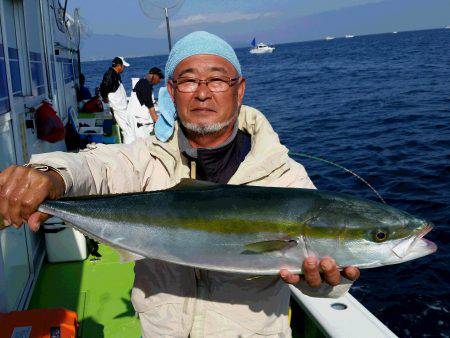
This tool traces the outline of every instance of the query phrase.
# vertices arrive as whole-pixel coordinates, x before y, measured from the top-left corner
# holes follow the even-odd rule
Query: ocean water
[[[278,45],[272,55],[251,55],[246,48],[237,51],[247,82],[245,103],[261,110],[268,118],[284,143],[293,151],[308,153],[340,164],[356,172],[372,184],[390,205],[432,221],[436,228],[426,237],[438,244],[438,251],[430,256],[399,265],[362,271],[361,278],[354,284],[351,293],[400,337],[450,337],[450,151],[450,30],[441,29],[393,34],[383,34],[328,41],[318,41]],[[377,200],[375,194],[366,186],[342,170],[318,161],[304,158],[295,158],[304,165],[318,188],[348,193]],[[131,77],[140,77],[152,66],[164,67],[166,56],[129,59],[131,66],[122,77],[128,93],[131,86]],[[102,75],[109,65],[109,61],[83,62],[87,83],[91,89],[100,83]]]

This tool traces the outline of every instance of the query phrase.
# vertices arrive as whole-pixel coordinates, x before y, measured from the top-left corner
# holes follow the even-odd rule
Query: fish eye
[[[388,239],[388,234],[386,230],[382,229],[378,229],[374,231],[373,231],[372,235],[375,242],[379,243],[383,242]]]

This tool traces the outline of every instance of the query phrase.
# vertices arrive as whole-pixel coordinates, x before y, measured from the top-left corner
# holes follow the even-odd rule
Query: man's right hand
[[[41,223],[48,219],[49,215],[37,211],[40,204],[46,199],[57,199],[63,196],[65,189],[65,185],[61,176],[56,172],[51,170],[43,172],[33,168],[12,165],[0,173],[0,215],[3,220],[5,226],[11,225],[17,228],[27,221],[32,231],[37,231]]]

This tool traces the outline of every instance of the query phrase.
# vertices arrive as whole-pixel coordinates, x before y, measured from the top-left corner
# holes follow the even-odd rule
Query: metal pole
[[[64,25],[66,25],[66,13],[68,0],[65,0],[63,10],[63,17]]]
[[[81,90],[81,82],[80,78],[81,72],[81,58],[80,51],[81,37],[81,33],[80,24],[79,22],[77,23],[78,37],[79,39],[77,49],[77,59],[78,77],[79,87]]]
[[[166,23],[168,37],[169,51],[170,52],[172,48],[171,36],[170,31],[169,19],[168,14],[168,9],[166,6],[164,9],[165,13]]]
[[[47,32],[44,17],[44,15],[43,0],[39,0],[39,7],[41,23],[41,29],[44,48],[43,47],[44,56],[45,74],[46,72],[47,87],[48,97],[51,101],[53,98],[52,85],[50,75],[50,71],[49,62],[51,62],[50,57],[48,51],[48,47]]]

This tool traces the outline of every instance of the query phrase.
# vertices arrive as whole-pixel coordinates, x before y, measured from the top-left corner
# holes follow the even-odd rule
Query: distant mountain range
[[[154,55],[167,53],[168,48],[168,44],[167,40],[146,38],[139,38],[120,35],[114,35],[94,34],[87,39],[82,41],[81,50],[82,61],[110,59],[116,56],[135,57]]]
[[[253,21],[240,23],[236,32],[236,24],[220,24],[207,26],[209,31],[220,35],[226,39],[235,47],[248,46],[256,28],[259,36],[272,43],[279,43],[321,39],[327,36],[343,36],[347,34],[362,35],[394,31],[416,30],[420,29],[445,27],[450,24],[450,0],[387,0],[382,2],[348,7],[337,10],[306,16],[294,13],[282,17],[259,20],[257,24]],[[81,53],[83,61],[105,59],[109,59],[117,55],[132,57],[168,54],[167,39],[138,38],[120,35],[99,35],[95,34],[83,41]],[[173,33],[175,40],[184,33],[175,29]],[[204,25],[192,26],[192,30],[205,29]]]

